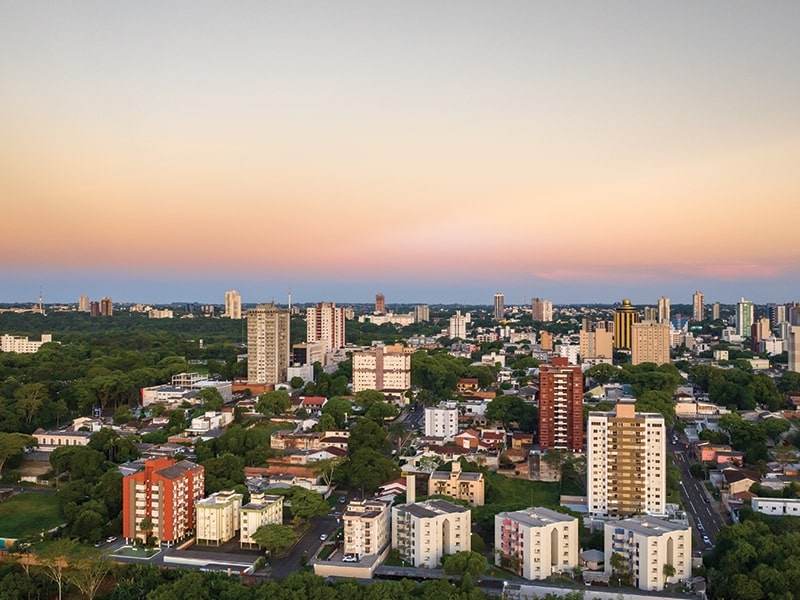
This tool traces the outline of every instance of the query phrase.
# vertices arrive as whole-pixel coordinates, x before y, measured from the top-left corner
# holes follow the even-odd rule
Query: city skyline
[[[800,153],[800,45],[795,31],[800,5],[794,3],[676,2],[642,7],[639,3],[405,3],[393,6],[349,1],[330,3],[134,4],[86,1],[81,6],[7,3],[0,7],[0,132],[0,190],[7,227],[0,239],[0,302],[24,302],[39,296],[69,303],[86,294],[129,302],[218,301],[225,290],[237,289],[246,304],[284,299],[290,288],[299,302],[366,300],[380,291],[392,302],[491,303],[493,291],[502,290],[509,306],[542,297],[555,302],[654,303],[661,295],[688,304],[695,290],[703,290],[707,302],[786,302],[799,297],[800,247],[792,243],[800,211],[795,159]]]

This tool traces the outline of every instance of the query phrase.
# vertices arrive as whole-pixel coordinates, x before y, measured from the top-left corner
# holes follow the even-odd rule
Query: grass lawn
[[[486,479],[486,504],[498,504],[502,505],[517,504],[522,508],[532,506],[539,506],[550,507],[559,505],[559,484],[555,482],[544,482],[506,477],[491,471]]]
[[[65,522],[55,495],[25,492],[16,494],[9,499],[0,503],[0,536],[12,538],[22,538],[52,529]]]

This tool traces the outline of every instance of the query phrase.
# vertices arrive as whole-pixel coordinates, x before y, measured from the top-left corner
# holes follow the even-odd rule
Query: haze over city
[[[41,287],[47,302],[75,302],[82,293],[126,302],[220,301],[226,289],[238,289],[246,303],[285,299],[290,288],[296,301],[370,302],[379,291],[391,302],[489,303],[497,289],[514,305],[542,295],[557,303],[618,301],[624,297],[651,305],[662,294],[687,305],[700,288],[710,302],[797,300],[800,139],[800,5],[791,2],[549,3],[406,2],[394,5],[346,1],[299,3],[5,3],[0,6],[0,191],[4,227],[0,242],[0,302],[35,301]]]

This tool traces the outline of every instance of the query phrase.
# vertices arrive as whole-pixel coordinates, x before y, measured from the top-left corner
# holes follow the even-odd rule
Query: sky
[[[697,289],[710,301],[734,302],[743,296],[756,302],[800,300],[800,35],[800,2],[719,0],[657,2],[475,1],[333,2],[81,1],[0,2],[0,302],[34,301],[41,287],[46,301],[75,302],[80,294],[132,302],[223,301],[225,289],[238,289],[245,303],[285,299],[290,289],[296,301],[368,302],[380,291],[392,302],[486,303],[500,290],[510,305],[543,296],[557,303],[614,302],[624,298],[652,305],[662,294],[686,304]]]

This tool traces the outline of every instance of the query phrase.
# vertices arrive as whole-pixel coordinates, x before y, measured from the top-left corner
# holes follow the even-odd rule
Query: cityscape
[[[794,242],[800,214],[800,36],[800,3],[692,2],[401,2],[145,2],[83,0],[78,3],[0,2],[0,495],[0,599],[440,600],[648,600],[789,600],[800,596],[800,247]]]
[[[783,544],[789,558],[792,538],[780,537],[800,526],[800,354],[800,303],[709,302],[698,289],[684,305],[663,296],[642,307],[625,298],[613,305],[559,305],[537,296],[526,305],[507,305],[502,290],[488,295],[486,305],[395,305],[381,292],[368,304],[245,302],[237,290],[227,290],[216,304],[140,305],[81,296],[72,304],[33,303],[0,307],[0,370],[3,419],[0,539],[9,579],[22,589],[52,589],[52,559],[64,566],[52,592],[103,597],[103,586],[131,584],[110,565],[218,573],[241,586],[241,597],[302,577],[323,579],[339,594],[345,581],[414,580],[421,594],[445,575],[453,589],[509,598],[632,596],[637,589],[669,598],[728,597],[733,580],[767,585],[727,558],[742,545]],[[41,569],[42,579],[15,573],[16,564]],[[92,570],[95,588],[83,588],[84,569]],[[33,523],[24,514],[44,510]]]

